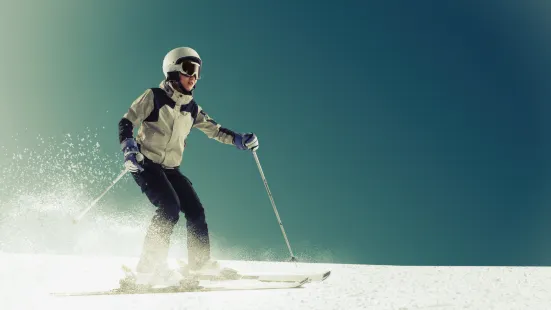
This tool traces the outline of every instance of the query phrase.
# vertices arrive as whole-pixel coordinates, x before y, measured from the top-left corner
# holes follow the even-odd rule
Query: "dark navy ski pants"
[[[188,263],[192,266],[196,264],[200,264],[210,258],[210,246],[208,228],[206,221],[204,208],[190,180],[180,172],[178,168],[166,169],[146,158],[142,164],[144,171],[132,174],[136,182],[152,204],[156,207],[156,213],[152,219],[145,238],[143,252],[137,269],[146,269],[151,268],[160,261],[166,260],[173,230],[180,217],[180,211],[184,214],[186,220],[187,234]]]

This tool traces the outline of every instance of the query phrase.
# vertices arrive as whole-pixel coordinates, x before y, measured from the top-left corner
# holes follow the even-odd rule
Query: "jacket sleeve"
[[[197,128],[207,135],[209,138],[217,140],[219,142],[226,144],[233,144],[234,142],[235,132],[229,129],[223,127],[219,124],[214,121],[199,105],[198,108],[198,112],[192,128]]]
[[[139,126],[143,120],[147,118],[153,109],[154,106],[153,93],[151,89],[147,89],[144,93],[134,100],[129,109],[123,116],[118,125],[119,129],[119,143],[123,141],[128,138],[133,138],[133,129]]]

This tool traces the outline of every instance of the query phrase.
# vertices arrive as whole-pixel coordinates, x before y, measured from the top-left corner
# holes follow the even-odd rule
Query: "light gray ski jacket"
[[[128,138],[133,138],[133,129],[139,126],[139,130],[136,139],[142,155],[166,168],[175,168],[181,165],[186,144],[185,142],[192,128],[196,128],[202,131],[210,138],[225,144],[234,144],[235,132],[225,128],[215,122],[194,100],[192,95],[179,92],[167,82],[162,81],[159,88],[152,88],[148,89],[134,101],[119,123],[119,143]]]

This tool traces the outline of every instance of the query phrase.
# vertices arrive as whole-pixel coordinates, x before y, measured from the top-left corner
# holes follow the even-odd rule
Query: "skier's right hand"
[[[129,171],[134,173],[139,171],[140,173],[144,170],[140,163],[143,162],[144,158],[143,154],[140,153],[136,142],[133,138],[129,138],[124,140],[121,144],[121,148],[124,155],[124,165]]]

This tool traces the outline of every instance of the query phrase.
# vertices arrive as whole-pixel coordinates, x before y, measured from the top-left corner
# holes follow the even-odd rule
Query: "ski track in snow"
[[[0,253],[0,310],[15,309],[80,309],[139,309],[211,309],[268,310],[283,309],[287,310],[330,309],[348,310],[361,309],[386,309],[407,310],[422,309],[441,310],[455,309],[500,310],[515,309],[546,310],[551,309],[551,268],[541,267],[422,267],[321,264],[227,261],[220,261],[225,265],[244,271],[274,272],[281,271],[290,272],[332,270],[332,274],[325,282],[307,284],[304,288],[298,289],[185,293],[150,295],[63,297],[50,296],[52,292],[110,289],[118,285],[118,280],[122,277],[121,264],[135,264],[136,258],[64,256]]]

